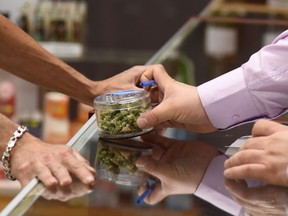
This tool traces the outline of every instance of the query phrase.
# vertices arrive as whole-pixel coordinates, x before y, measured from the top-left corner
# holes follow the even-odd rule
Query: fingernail
[[[137,121],[138,127],[143,128],[147,128],[148,126],[148,122],[146,118],[140,117]]]
[[[85,183],[91,184],[89,183],[94,182],[94,177],[90,176],[89,176],[87,177],[86,177],[85,181],[87,182]]]

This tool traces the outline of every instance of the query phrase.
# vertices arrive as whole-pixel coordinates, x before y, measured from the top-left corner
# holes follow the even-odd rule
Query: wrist
[[[93,106],[93,101],[95,97],[101,94],[101,92],[99,90],[99,86],[97,81],[88,80],[82,87],[82,91],[79,91],[78,89],[78,94],[75,99],[80,102],[86,104],[90,106]]]
[[[5,175],[8,179],[12,180],[16,180],[15,176],[12,173],[11,167],[11,163],[12,151],[17,144],[18,140],[22,137],[25,132],[28,131],[27,127],[23,126],[19,126],[16,131],[12,134],[12,136],[8,142],[5,150],[3,153],[2,157],[2,161]]]

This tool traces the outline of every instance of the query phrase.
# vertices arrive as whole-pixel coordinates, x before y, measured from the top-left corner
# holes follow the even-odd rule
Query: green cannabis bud
[[[100,119],[99,126],[100,124],[101,133],[108,135],[116,135],[127,134],[135,132],[140,132],[143,130],[138,127],[136,122],[141,113],[145,112],[147,110],[147,106],[129,107],[129,104],[125,104],[125,107],[121,109],[114,110],[110,110],[102,111],[100,114]]]
[[[110,146],[108,147],[99,146],[99,149],[97,154],[97,158],[99,162],[103,164],[106,168],[108,170],[114,174],[119,174],[120,172],[120,168],[126,168],[130,174],[134,173],[138,170],[135,164],[135,163],[137,159],[141,154],[140,152],[133,152],[128,150],[115,148]]]

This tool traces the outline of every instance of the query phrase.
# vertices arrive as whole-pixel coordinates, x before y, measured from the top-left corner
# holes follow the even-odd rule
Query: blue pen
[[[147,182],[148,188],[141,194],[137,200],[137,203],[140,204],[144,202],[145,198],[149,196],[153,190],[156,183],[156,181],[150,180],[153,182],[150,184],[149,185],[149,181]]]
[[[146,81],[140,82],[140,86],[144,87],[156,85],[156,81],[154,80],[150,80]]]

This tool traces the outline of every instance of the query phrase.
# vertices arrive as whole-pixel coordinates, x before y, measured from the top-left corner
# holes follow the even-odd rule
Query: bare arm
[[[0,46],[0,67],[13,74],[26,80],[43,87],[61,92],[70,96],[84,103],[92,105],[93,99],[97,91],[97,82],[94,82],[88,79],[83,75],[56,57],[52,55],[44,49],[32,38],[19,28],[4,17],[0,15],[0,37],[1,41]]]

